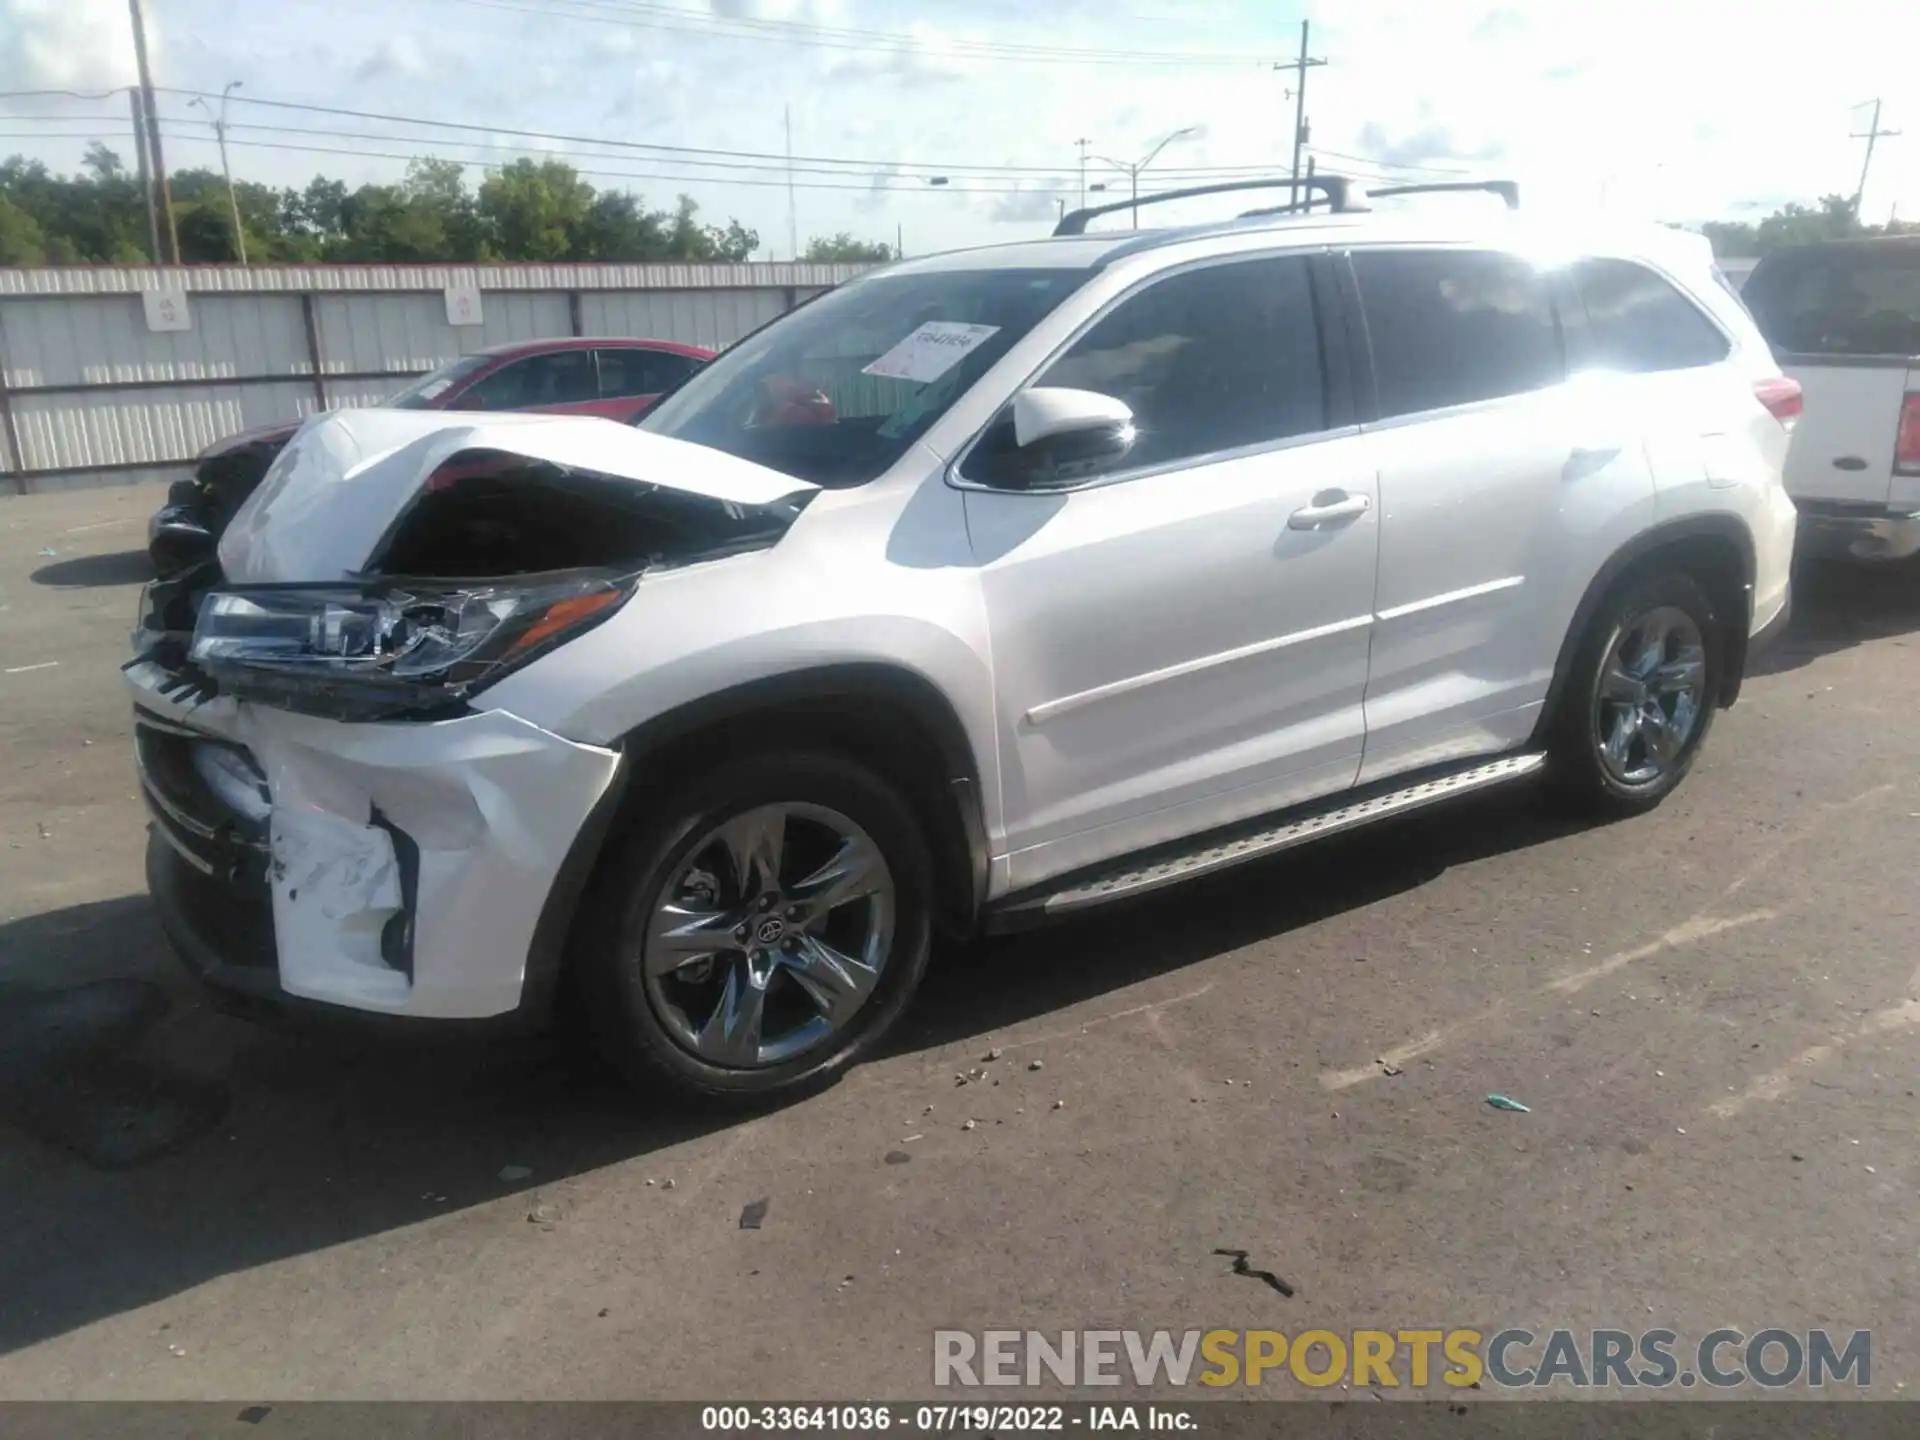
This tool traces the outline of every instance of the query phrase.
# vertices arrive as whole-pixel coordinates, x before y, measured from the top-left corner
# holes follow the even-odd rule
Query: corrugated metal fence
[[[636,336],[721,348],[814,293],[851,277],[865,267],[799,263],[621,265],[130,267],[0,270],[0,494],[178,477],[201,448],[238,430],[338,407],[375,404],[414,377],[471,352],[509,342],[569,336]],[[451,324],[452,296],[478,287],[480,323]],[[155,319],[147,293],[174,298],[173,314]]]

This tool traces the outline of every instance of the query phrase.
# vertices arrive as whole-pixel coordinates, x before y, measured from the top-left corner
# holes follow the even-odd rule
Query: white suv
[[[1526,215],[1354,211],[1335,188],[1333,209],[1161,232],[1064,236],[889,265],[821,296],[736,344],[630,429],[601,419],[348,412],[308,421],[220,542],[218,565],[151,587],[127,674],[153,831],[148,878],[176,948],[230,997],[442,1020],[539,1016],[568,994],[627,1071],[695,1093],[768,1095],[822,1081],[874,1046],[910,1002],[936,934],[1015,924],[1120,899],[1538,770],[1580,804],[1649,808],[1681,782],[1759,639],[1785,619],[1795,513],[1779,482],[1798,396],[1696,238],[1667,230],[1571,231]]]

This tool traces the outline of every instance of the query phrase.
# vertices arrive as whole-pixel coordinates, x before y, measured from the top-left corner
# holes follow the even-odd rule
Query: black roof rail
[[[1440,182],[1402,185],[1366,191],[1367,198],[1382,198],[1418,194],[1452,192],[1482,192],[1501,196],[1508,210],[1518,210],[1520,206],[1518,184],[1509,180],[1490,180],[1486,181]]]
[[[1298,179],[1284,178],[1230,182],[1167,191],[1075,210],[1063,215],[1052,234],[1057,237],[1083,235],[1090,220],[1099,216],[1179,199],[1258,189],[1288,188],[1321,193],[1335,213],[1350,210],[1348,178],[1340,176],[1316,175]]]

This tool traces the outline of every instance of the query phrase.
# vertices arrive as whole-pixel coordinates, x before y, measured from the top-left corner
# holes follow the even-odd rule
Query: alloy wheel
[[[648,1000],[674,1041],[710,1065],[755,1070],[784,1063],[844,1032],[874,994],[892,946],[896,906],[895,881],[879,848],[856,822],[830,807],[783,802],[755,807],[715,824],[692,846],[656,897],[641,942],[640,965]]]
[[[1677,765],[1699,725],[1705,701],[1706,651],[1700,628],[1691,615],[1676,606],[1662,606],[1637,617],[1618,633],[1604,660],[1596,688],[1594,736],[1601,765],[1620,784],[1641,788],[1659,781]]]

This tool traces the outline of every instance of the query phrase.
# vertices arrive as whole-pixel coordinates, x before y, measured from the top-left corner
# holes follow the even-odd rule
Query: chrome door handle
[[[1347,496],[1342,492],[1332,492],[1340,498],[1329,498],[1326,503],[1311,504],[1293,512],[1288,518],[1288,528],[1292,530],[1310,531],[1357,518],[1371,510],[1371,499],[1368,495]]]

